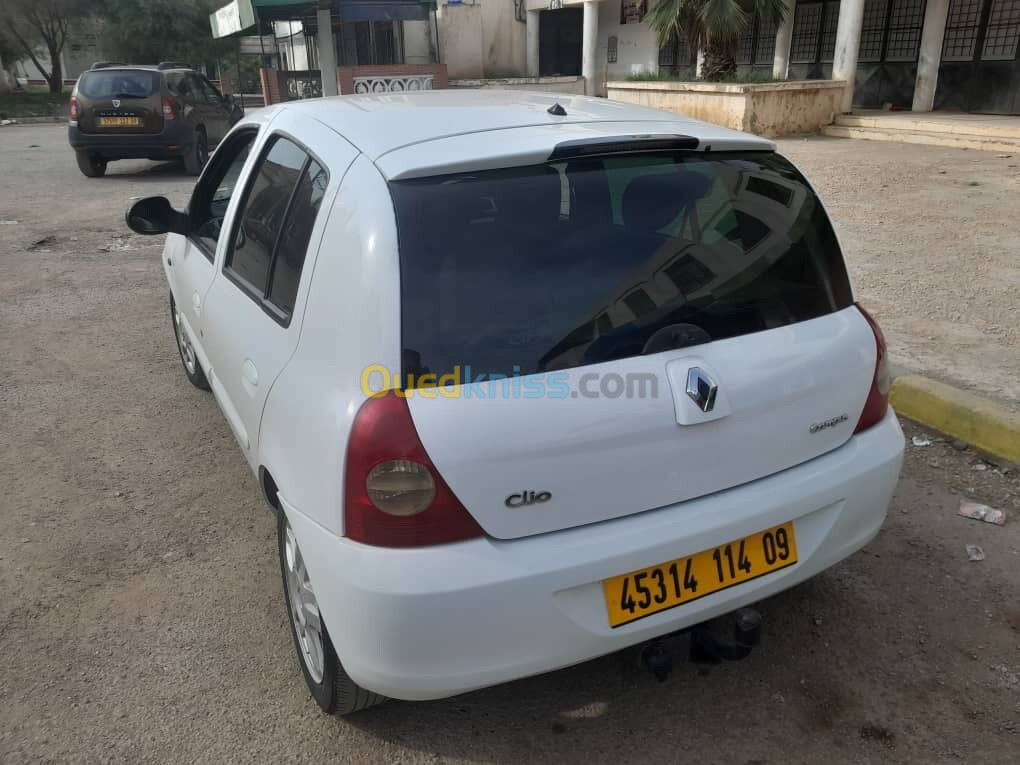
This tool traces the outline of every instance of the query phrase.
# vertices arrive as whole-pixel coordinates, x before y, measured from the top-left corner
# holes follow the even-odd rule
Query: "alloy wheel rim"
[[[302,660],[313,682],[321,684],[324,674],[324,657],[322,627],[318,606],[296,538],[288,522],[285,531],[285,556],[286,580],[294,630],[296,634]]]
[[[183,363],[189,374],[195,374],[197,363],[194,350],[190,342],[182,325],[180,312],[175,309],[174,314],[174,321],[175,331]]]

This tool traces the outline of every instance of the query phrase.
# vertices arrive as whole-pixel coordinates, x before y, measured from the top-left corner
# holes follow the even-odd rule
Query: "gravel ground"
[[[346,721],[322,717],[304,690],[290,639],[278,573],[273,521],[213,399],[186,384],[173,345],[157,242],[132,235],[123,227],[123,207],[134,196],[165,192],[182,205],[192,182],[172,166],[119,162],[108,179],[89,181],[79,175],[59,127],[0,128],[0,222],[0,259],[0,513],[0,761],[287,761],[500,762],[686,761],[747,763],[917,761],[1016,762],[1020,731],[1020,477],[942,441],[908,449],[906,467],[884,530],[868,548],[808,583],[760,604],[765,620],[763,644],[747,661],[702,671],[683,663],[665,685],[636,670],[636,654],[629,650],[569,669],[440,702],[389,704]],[[993,226],[994,212],[1011,224],[1007,179],[989,180],[985,172],[1002,164],[992,155],[834,140],[813,140],[783,144],[821,187],[844,236],[863,298],[874,307],[904,361],[976,388],[1002,379],[1002,396],[1016,398],[1016,323],[1005,283],[1012,277],[1005,231]],[[939,191],[904,191],[907,182],[927,174],[943,195],[972,179],[995,186],[926,212]],[[955,517],[962,495],[1008,510],[1012,519],[1002,528]],[[935,240],[983,262],[957,281]],[[973,222],[928,234],[941,215]],[[987,559],[968,563],[967,543],[982,545]],[[880,192],[882,225],[865,221]],[[911,264],[923,255],[938,262],[930,271]],[[956,294],[984,296],[962,307]],[[959,324],[935,306],[958,310]]]
[[[815,185],[834,220],[849,262],[859,299],[880,321],[897,365],[976,391],[1015,411],[1020,411],[1020,206],[1020,155],[1008,156],[988,152],[829,138],[779,140],[780,150],[796,162]]]

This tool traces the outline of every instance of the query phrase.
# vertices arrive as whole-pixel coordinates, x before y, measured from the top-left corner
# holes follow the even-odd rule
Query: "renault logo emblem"
[[[715,405],[718,387],[714,380],[703,370],[697,367],[689,369],[687,381],[686,393],[702,411],[707,413],[712,411]]]

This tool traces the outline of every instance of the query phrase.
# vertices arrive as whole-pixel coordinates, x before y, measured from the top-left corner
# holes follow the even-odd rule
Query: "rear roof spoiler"
[[[670,151],[697,150],[700,140],[691,136],[676,134],[636,134],[621,136],[608,136],[590,139],[578,139],[557,143],[547,161],[611,154],[662,151]]]

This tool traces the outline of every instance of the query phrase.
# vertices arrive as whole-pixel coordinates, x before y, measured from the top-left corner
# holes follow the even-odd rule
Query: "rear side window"
[[[328,175],[324,168],[303,149],[286,138],[274,137],[256,167],[239,209],[232,248],[227,255],[224,272],[274,317],[286,325],[293,310],[301,274],[316,217],[328,182]]]
[[[268,295],[269,301],[287,315],[293,310],[301,273],[314,223],[329,179],[324,169],[314,160],[309,162],[295,192],[290,212],[281,234],[275,258]]]
[[[446,374],[470,366],[470,376],[529,374],[603,362],[757,332],[814,318],[850,306],[852,299],[845,267],[829,220],[809,185],[787,160],[771,152],[711,153],[672,152],[569,160],[521,168],[475,172],[390,183],[399,233],[405,374]]]
[[[159,92],[160,86],[160,73],[155,71],[137,70],[102,70],[87,72],[80,77],[78,84],[78,93],[90,99],[135,98],[147,98]]]

